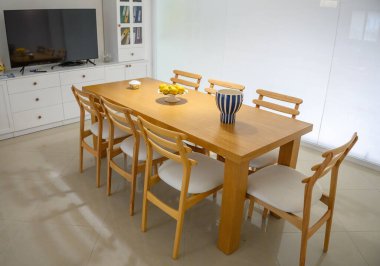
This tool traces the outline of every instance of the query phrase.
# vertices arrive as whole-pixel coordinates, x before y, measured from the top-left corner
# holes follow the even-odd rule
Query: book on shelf
[[[135,6],[133,10],[134,22],[135,23],[141,23],[142,21],[142,7],[140,6]]]
[[[121,31],[121,45],[126,45],[130,44],[130,29],[129,27],[127,28],[122,28]]]
[[[134,30],[134,43],[137,44],[141,44],[142,42],[142,28],[140,27],[135,27]]]
[[[127,6],[121,6],[120,9],[120,23],[129,23],[130,18],[130,14],[129,7]]]

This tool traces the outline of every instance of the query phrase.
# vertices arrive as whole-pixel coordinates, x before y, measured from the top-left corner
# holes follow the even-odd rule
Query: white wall
[[[155,31],[156,77],[162,80],[169,80],[175,67],[204,75],[201,88],[207,87],[207,79],[214,78],[239,83],[246,85],[245,102],[251,105],[251,100],[256,97],[255,89],[262,88],[304,98],[299,119],[313,123],[314,127],[313,131],[302,139],[314,144],[329,147],[337,146],[349,138],[354,131],[358,131],[360,140],[350,155],[380,165],[380,113],[377,109],[380,92],[379,88],[380,80],[380,1],[375,0],[231,0],[159,0],[154,3]]]
[[[8,69],[10,67],[8,51],[4,21],[3,10],[22,9],[48,9],[71,8],[95,8],[97,15],[98,44],[99,54],[99,60],[103,57],[104,46],[103,35],[103,27],[102,4],[102,0],[32,0],[0,0],[0,56],[5,62]],[[22,29],[19,30],[22,32]]]

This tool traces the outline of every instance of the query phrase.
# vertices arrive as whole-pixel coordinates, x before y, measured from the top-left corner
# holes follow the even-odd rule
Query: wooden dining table
[[[236,124],[221,124],[220,119],[220,113],[216,105],[214,96],[190,89],[186,95],[178,96],[182,100],[177,103],[171,104],[164,101],[164,95],[158,93],[158,85],[165,82],[148,78],[142,78],[140,88],[135,90],[129,89],[129,81],[125,81],[94,85],[83,87],[84,90],[106,98],[131,109],[137,114],[159,125],[185,133],[190,141],[220,155],[225,158],[224,175],[224,182],[217,247],[226,254],[231,254],[239,248],[247,183],[249,161],[274,149],[280,147],[278,163],[295,168],[297,161],[301,137],[312,130],[312,124],[289,118],[251,106],[243,104],[236,116]]]

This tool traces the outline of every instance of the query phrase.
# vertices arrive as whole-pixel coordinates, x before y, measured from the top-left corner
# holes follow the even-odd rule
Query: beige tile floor
[[[181,247],[180,260],[174,261],[170,258],[175,228],[174,220],[154,207],[149,208],[148,231],[142,234],[139,229],[141,217],[142,179],[138,184],[136,215],[131,218],[128,213],[129,184],[114,174],[113,195],[107,198],[105,191],[105,161],[102,166],[102,187],[98,189],[95,185],[94,160],[87,154],[85,158],[86,171],[81,175],[78,171],[78,125],[74,124],[0,142],[0,265],[186,265],[297,265],[300,240],[300,233],[288,223],[271,217],[266,223],[262,223],[259,208],[255,210],[253,220],[244,220],[240,250],[227,257],[216,248],[220,202],[220,194],[216,202],[211,199],[207,199],[187,213]],[[346,161],[341,170],[333,229],[329,253],[322,254],[323,236],[323,229],[310,239],[307,256],[307,265],[380,265],[380,173]],[[319,153],[307,148],[301,148],[298,168],[308,174],[311,165],[319,161]],[[161,183],[156,189],[158,194],[175,203],[179,195]],[[324,209],[322,205],[317,205],[313,210],[313,218]],[[324,189],[328,188],[328,180],[323,180]]]

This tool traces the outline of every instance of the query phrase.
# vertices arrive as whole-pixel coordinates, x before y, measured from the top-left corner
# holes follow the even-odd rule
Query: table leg
[[[294,168],[296,168],[300,144],[300,138],[298,138],[280,147],[279,157],[278,160],[278,164],[288,166]]]
[[[248,161],[244,162],[235,162],[227,158],[226,158],[225,162],[223,196],[222,195],[221,217],[218,241],[218,248],[226,254],[231,254],[239,248],[240,242],[241,225],[242,225],[244,205],[247,186],[248,166]]]

